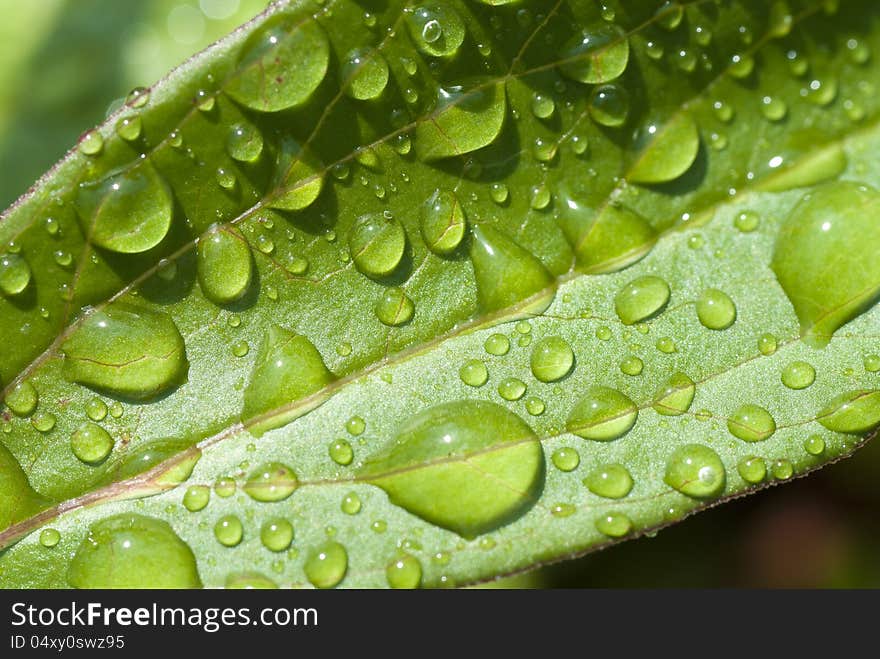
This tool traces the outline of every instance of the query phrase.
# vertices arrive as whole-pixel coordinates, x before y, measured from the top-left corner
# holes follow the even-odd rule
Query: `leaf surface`
[[[280,3],[139,95],[94,131],[6,214],[1,224],[0,377],[6,402],[0,436],[0,584],[13,587],[168,586],[445,586],[466,584],[585,552],[670,524],[707,505],[794,477],[852,453],[880,423],[879,275],[874,259],[880,237],[865,217],[878,200],[876,54],[880,44],[880,10],[867,1],[717,2],[482,2],[370,3]]]

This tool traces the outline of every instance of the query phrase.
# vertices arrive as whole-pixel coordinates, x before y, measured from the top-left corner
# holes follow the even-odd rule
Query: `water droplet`
[[[243,527],[239,518],[233,515],[227,515],[222,517],[215,523],[214,530],[215,537],[220,544],[227,547],[232,547],[237,545],[241,542],[243,535]]]
[[[244,396],[242,419],[250,432],[258,437],[268,430],[285,425],[308,410],[292,405],[298,401],[322,390],[333,378],[316,347],[305,337],[274,324],[267,330],[260,345]]]
[[[755,484],[762,482],[766,478],[767,470],[765,462],[762,458],[753,456],[743,458],[738,462],[737,467],[738,472],[743,479],[748,483]]]
[[[609,513],[598,518],[595,523],[596,529],[601,533],[612,538],[620,538],[629,534],[632,529],[632,522],[624,513]]]
[[[191,512],[197,512],[204,509],[208,504],[210,500],[210,490],[207,486],[201,485],[194,485],[187,488],[183,497],[183,504],[186,509]]]
[[[525,406],[529,414],[533,416],[538,416],[544,413],[546,407],[544,402],[540,399],[535,397],[529,397],[525,402]]]
[[[565,42],[559,53],[559,70],[568,77],[583,83],[592,84],[607,82],[618,78],[626,69],[629,59],[629,43],[625,32],[614,23],[600,21],[586,27]]]
[[[354,456],[353,450],[349,442],[344,439],[337,439],[330,444],[328,448],[329,455],[334,462],[340,465],[345,466],[351,464]]]
[[[169,232],[173,214],[173,202],[167,185],[148,160],[139,160],[137,164],[111,174],[101,180],[79,184],[75,203],[83,228],[92,243],[102,248],[119,253],[139,253],[147,251],[159,244]]]
[[[264,547],[274,552],[280,552],[285,551],[289,548],[294,536],[294,529],[291,523],[287,520],[283,518],[274,518],[266,521],[262,526],[260,533],[260,538]]]
[[[840,394],[821,410],[817,418],[822,425],[830,430],[838,432],[859,434],[870,430],[880,424],[880,390],[860,390]]]
[[[273,242],[272,238],[265,234],[261,234],[257,236],[255,241],[257,249],[264,254],[270,254],[274,251],[275,247],[274,240]]]
[[[226,226],[213,229],[199,240],[197,250],[197,269],[199,282],[203,292],[207,298],[216,304],[228,304],[236,301],[244,295],[250,286],[253,267],[251,251],[245,238],[236,227]]]
[[[523,308],[522,312],[541,313],[552,301],[554,290],[554,281],[552,275],[536,257],[505,235],[490,226],[478,226],[473,229],[470,250],[477,287],[477,294],[481,309],[486,313],[510,307],[532,297],[529,304]]]
[[[687,444],[676,449],[671,455],[667,463],[664,482],[683,494],[695,498],[715,498],[725,489],[726,475],[724,465],[716,452],[709,447],[699,444]]]
[[[580,462],[580,457],[576,449],[569,447],[561,447],[553,452],[551,459],[556,468],[564,472],[570,472],[577,468]]]
[[[553,116],[555,109],[555,103],[552,97],[537,93],[534,93],[532,100],[532,112],[537,118],[544,119],[548,119]]]
[[[412,301],[400,287],[392,287],[387,289],[383,290],[374,308],[377,317],[383,324],[391,326],[397,326],[405,324],[411,320],[414,312],[414,305]]]
[[[638,407],[630,398],[615,389],[602,386],[593,386],[588,390],[587,394],[576,403],[569,415],[566,425],[567,430],[585,439],[607,441],[619,438],[628,432],[634,425],[638,416]]]
[[[628,118],[629,108],[629,94],[623,87],[613,84],[608,84],[594,88],[590,98],[589,112],[594,121],[606,127],[618,127],[624,124]]]
[[[55,426],[57,420],[54,414],[47,412],[37,412],[31,419],[31,423],[36,430],[43,433],[51,431]]]
[[[498,386],[498,392],[501,397],[509,401],[515,401],[520,399],[525,394],[526,386],[521,380],[511,377],[501,381]]]
[[[727,425],[729,432],[739,439],[748,442],[757,442],[766,440],[776,432],[776,424],[774,418],[766,409],[754,404],[744,404],[735,411],[727,421]]]
[[[634,483],[629,471],[621,465],[612,463],[596,467],[583,481],[584,485],[594,494],[605,498],[618,499],[625,497],[631,492]]]
[[[461,17],[452,5],[439,2],[431,2],[406,11],[406,20],[416,46],[425,54],[436,57],[453,55],[457,52],[465,38],[466,32],[465,25]]]
[[[388,82],[389,76],[388,64],[383,56],[376,50],[368,49],[364,50],[358,49],[349,53],[343,64],[340,76],[343,81],[347,81],[346,93],[351,97],[358,100],[366,100],[378,98],[384,90]]]
[[[864,367],[867,372],[873,373],[880,372],[880,355],[872,354],[865,356],[864,361]]]
[[[546,208],[549,204],[552,198],[550,189],[544,184],[539,184],[531,188],[530,203],[530,207],[535,210],[540,210]]]
[[[18,383],[8,391],[4,399],[5,403],[14,414],[21,417],[26,417],[33,413],[37,406],[39,401],[39,396],[37,390],[30,381],[25,380]]]
[[[872,256],[880,247],[880,225],[872,219],[880,212],[880,194],[875,189],[852,182],[836,182],[815,188],[797,204],[783,223],[775,245],[772,266],[779,282],[792,304],[800,322],[802,339],[814,348],[824,347],[837,329],[860,314],[874,302],[880,289],[880,262]],[[834,276],[827,276],[832,263]]]
[[[728,70],[728,71],[734,78],[741,79],[745,79],[751,74],[754,68],[754,59],[750,55],[736,54],[732,56]]]
[[[295,140],[289,137],[282,140],[275,167],[273,183],[275,191],[266,202],[272,208],[290,211],[297,211],[307,208],[317,199],[323,187],[324,167],[308,148],[302,146]]]
[[[772,473],[774,477],[779,480],[786,480],[792,477],[794,471],[792,463],[788,460],[783,458],[775,460],[771,468]]]
[[[671,181],[678,178],[688,171],[697,158],[700,145],[699,132],[693,116],[688,112],[678,112],[664,122],[650,120],[637,132],[634,147],[638,152],[636,159],[627,176],[632,182],[653,184]]]
[[[215,482],[214,489],[217,495],[223,498],[230,498],[236,491],[236,484],[233,478],[227,477],[221,477]]]
[[[784,385],[791,389],[797,390],[804,389],[812,385],[815,380],[816,373],[814,367],[809,363],[802,361],[794,361],[787,365],[782,371],[781,378]]]
[[[344,547],[339,542],[328,542],[311,552],[303,567],[307,578],[316,588],[332,588],[339,584],[345,576],[348,565],[348,555]]]
[[[111,405],[109,409],[110,416],[115,419],[120,418],[123,414],[123,408],[122,404],[118,401],[114,401]]]
[[[570,372],[574,364],[574,354],[570,345],[563,338],[556,336],[551,336],[543,339],[536,343],[531,354],[530,364],[533,375],[542,382],[552,382],[562,379]]]
[[[85,410],[88,418],[96,422],[102,421],[107,415],[108,407],[100,398],[93,398],[88,401]]]
[[[384,489],[393,503],[430,522],[466,537],[474,537],[510,522],[532,506],[543,482],[544,456],[540,442],[527,424],[515,414],[494,403],[464,400],[440,405],[424,410],[404,423],[393,440],[384,450],[370,458],[360,473],[363,479]]]
[[[449,255],[456,249],[463,240],[467,226],[465,213],[457,197],[453,192],[443,191],[437,189],[427,200],[422,207],[420,217],[420,231],[427,247],[434,253],[440,255]]]
[[[116,123],[115,128],[117,134],[123,139],[130,142],[136,140],[141,136],[142,128],[142,122],[139,116],[132,116],[119,119]]]
[[[423,161],[428,161],[457,156],[480,149],[490,144],[499,136],[507,111],[507,102],[503,83],[478,79],[470,81],[467,90],[463,85],[439,89],[436,108],[433,113],[417,124],[415,132],[416,153]]]
[[[684,9],[677,0],[667,0],[655,13],[655,18],[658,25],[665,30],[672,31],[678,28],[682,21],[684,16]]]
[[[478,359],[472,359],[463,364],[459,371],[460,379],[466,384],[473,387],[479,387],[485,384],[488,379],[488,371],[484,363]]]
[[[666,306],[670,296],[670,290],[668,284],[661,278],[654,276],[643,276],[632,281],[622,288],[615,297],[615,307],[617,314],[625,325],[630,325],[647,319],[656,314]]]
[[[620,362],[620,369],[624,374],[635,377],[641,374],[644,367],[644,363],[640,358],[630,355]]]
[[[360,216],[354,224],[349,234],[349,250],[356,267],[365,275],[376,278],[384,277],[393,273],[403,258],[406,246],[406,234],[401,223],[392,216],[381,213],[372,213]]]
[[[102,152],[104,145],[104,139],[100,132],[96,130],[89,130],[80,137],[78,144],[78,149],[83,155],[94,156],[98,155]]]
[[[241,122],[233,125],[230,129],[227,137],[226,146],[227,153],[236,161],[248,163],[256,162],[262,153],[264,142],[261,132],[252,124],[245,122]]]
[[[760,109],[763,116],[767,119],[773,121],[780,121],[786,117],[788,111],[786,103],[781,99],[777,97],[767,96],[763,96],[761,99]]]
[[[329,60],[330,46],[324,30],[314,19],[300,15],[278,14],[265,22],[264,27],[250,37],[242,49],[237,68],[225,86],[225,92],[237,101],[250,108],[262,112],[273,112],[299,106],[309,99],[325,77]]]
[[[652,406],[654,410],[663,415],[672,416],[682,415],[689,410],[695,395],[696,386],[693,380],[684,373],[679,372],[672,375],[664,386],[660,390],[655,397]]]
[[[737,313],[736,307],[732,299],[725,293],[717,289],[706,289],[697,300],[696,307],[698,319],[703,326],[712,330],[724,330],[731,326],[736,319]]]
[[[349,515],[354,515],[360,512],[362,505],[360,499],[355,492],[351,492],[344,497],[340,506],[342,512]]]
[[[120,514],[99,521],[91,525],[87,535],[76,551],[67,571],[67,583],[77,588],[101,589],[180,588],[202,588],[193,552],[189,546],[182,541],[167,522],[136,514]]]
[[[507,354],[510,348],[510,342],[507,336],[497,333],[496,333],[489,336],[484,343],[484,348],[488,354],[496,356],[502,356]]]
[[[776,351],[778,346],[778,342],[775,336],[769,333],[765,333],[759,337],[757,343],[759,352],[766,356],[773,355]]]
[[[568,503],[557,503],[551,507],[551,513],[554,517],[561,518],[567,518],[577,512],[576,506]]]
[[[103,309],[89,314],[78,329],[63,344],[65,378],[103,392],[140,400],[152,398],[178,385],[186,376],[188,368],[183,339],[170,316],[162,312],[140,307],[126,302],[116,302]]]
[[[817,78],[810,81],[807,89],[802,92],[809,101],[819,106],[827,106],[837,97],[838,89],[838,84],[836,79],[832,74],[822,79]]]
[[[102,427],[92,422],[87,422],[78,428],[71,436],[71,448],[75,456],[82,462],[93,465],[102,462],[109,455],[115,443],[109,433]]]
[[[48,548],[53,548],[60,542],[61,536],[60,532],[52,528],[47,528],[42,530],[39,536],[39,541],[42,546]]]
[[[255,470],[249,477],[243,488],[246,493],[254,500],[262,502],[276,502],[288,498],[297,488],[299,483],[296,475],[290,467],[277,462],[273,462],[262,466]]]
[[[417,588],[421,585],[422,569],[418,559],[411,555],[407,554],[403,554],[392,561],[386,568],[385,574],[389,587],[396,589],[412,589]]]
[[[143,87],[134,87],[125,98],[125,104],[129,107],[137,109],[144,107],[149,102],[150,96],[150,90]]]

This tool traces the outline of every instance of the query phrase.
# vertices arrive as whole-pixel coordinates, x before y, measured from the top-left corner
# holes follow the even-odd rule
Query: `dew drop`
[[[615,308],[618,316],[625,325],[630,325],[648,319],[656,314],[664,308],[670,298],[670,288],[664,280],[655,276],[644,276],[631,281],[619,291],[615,298]]]
[[[488,371],[484,363],[478,359],[473,359],[464,363],[459,370],[459,376],[462,382],[471,387],[479,387],[485,384],[488,379]]]
[[[529,426],[515,414],[494,403],[467,400],[439,405],[420,412],[403,424],[393,441],[383,450],[369,459],[360,473],[363,479],[384,489],[393,503],[432,523],[470,538],[502,526],[518,517],[533,505],[540,492],[544,475],[544,455],[541,444]]]
[[[108,409],[106,404],[100,398],[92,398],[87,402],[85,409],[87,417],[95,422],[101,422],[107,415]]]
[[[637,183],[657,184],[671,181],[681,176],[690,169],[697,157],[700,145],[699,131],[692,114],[688,112],[678,112],[663,123],[653,120],[648,121],[636,134],[634,147],[638,155],[626,178]]]
[[[298,487],[299,483],[296,475],[290,467],[277,462],[272,462],[258,468],[250,475],[243,488],[246,494],[256,501],[265,502],[276,502],[288,498]]]
[[[13,297],[21,294],[27,289],[32,277],[31,269],[23,257],[18,254],[11,253],[0,255],[0,290],[6,297]]]
[[[533,114],[540,119],[548,119],[553,116],[556,107],[555,102],[552,97],[537,93],[535,93],[532,98],[532,104],[531,106]]]
[[[495,356],[502,356],[507,354],[510,348],[510,342],[507,336],[497,333],[496,333],[489,336],[484,343],[484,348],[488,354]]]
[[[150,96],[150,90],[143,87],[134,87],[125,98],[125,104],[129,107],[137,109],[144,107],[149,102]]]
[[[61,346],[64,354],[63,375],[70,381],[85,385],[101,392],[137,400],[151,399],[175,387],[185,380],[188,370],[184,341],[172,318],[166,313],[120,301],[88,315],[79,327]]]
[[[814,367],[809,363],[802,361],[794,361],[787,365],[783,370],[781,376],[782,381],[785,386],[791,389],[798,390],[804,389],[812,385],[815,380],[816,374]]]
[[[3,401],[15,415],[21,417],[26,417],[32,414],[37,407],[39,400],[39,393],[30,381],[25,380],[18,383],[8,391]]]
[[[89,130],[80,137],[78,144],[78,149],[83,155],[94,156],[98,155],[103,151],[104,143],[103,135],[96,130]]]
[[[238,545],[241,541],[243,537],[243,527],[239,518],[233,515],[227,515],[222,517],[215,523],[214,530],[214,535],[218,542],[224,546],[231,547]]]
[[[875,354],[871,354],[864,357],[864,367],[867,372],[873,373],[880,372],[880,355]]]
[[[348,83],[345,92],[351,97],[358,100],[366,100],[378,98],[382,93],[387,85],[389,77],[388,65],[384,57],[377,50],[363,50],[359,49],[350,52],[343,63],[340,78]]]
[[[699,444],[687,444],[676,449],[668,459],[664,479],[665,483],[681,493],[694,498],[715,498],[724,490],[726,479],[725,468],[719,456],[712,448]]]
[[[595,523],[596,529],[602,534],[612,538],[620,538],[625,536],[631,532],[632,528],[632,522],[624,513],[609,513],[598,518]]]
[[[638,357],[630,355],[620,362],[620,369],[624,374],[635,377],[642,373],[644,366],[644,362]]]
[[[204,509],[208,504],[210,500],[210,488],[203,485],[194,485],[187,488],[184,494],[182,504],[190,512],[197,512]]]
[[[199,240],[197,250],[197,270],[200,287],[207,298],[216,304],[223,305],[237,301],[246,293],[250,286],[253,268],[251,251],[246,240],[237,227],[225,226],[213,229]]]
[[[596,467],[583,481],[584,485],[594,494],[605,498],[618,499],[625,497],[631,492],[634,484],[630,472],[620,464],[613,463]]]
[[[543,414],[546,408],[545,403],[540,399],[535,397],[526,398],[525,405],[526,409],[531,416],[538,416]]]
[[[608,441],[623,437],[634,425],[638,416],[638,408],[632,400],[618,390],[602,386],[593,386],[588,390],[587,394],[576,403],[571,412],[566,423],[567,430],[585,439]]]
[[[291,523],[287,520],[283,518],[274,518],[266,521],[261,527],[260,536],[262,545],[269,550],[275,552],[279,552],[286,551],[289,547],[293,540],[294,534],[294,529]]]
[[[696,304],[697,315],[700,322],[704,327],[713,330],[724,330],[731,326],[736,319],[737,313],[736,307],[732,299],[725,293],[717,289],[706,289],[700,296]]]
[[[607,84],[595,88],[591,95],[589,105],[589,112],[594,121],[606,127],[619,127],[626,122],[629,112],[629,94],[623,87],[613,84]]]
[[[61,541],[61,535],[58,530],[51,528],[47,528],[42,530],[39,536],[39,541],[42,546],[46,548],[53,548]]]
[[[273,183],[276,191],[267,200],[268,207],[289,211],[297,211],[307,208],[317,199],[323,187],[323,166],[308,148],[302,146],[292,138],[282,140],[276,163]]]
[[[684,373],[678,372],[673,374],[664,386],[657,393],[652,404],[652,408],[660,414],[668,416],[679,416],[686,413],[690,408],[695,395],[696,386],[693,380]]]
[[[239,162],[252,163],[258,160],[263,150],[264,143],[262,134],[254,125],[244,122],[233,124],[229,131],[226,142],[226,150],[230,157]]]
[[[308,17],[277,14],[247,40],[239,56],[237,68],[225,86],[225,92],[238,102],[252,109],[262,112],[273,112],[299,106],[311,97],[326,75],[330,53],[330,47],[326,34],[318,22]]]
[[[312,585],[321,589],[332,588],[339,584],[345,576],[348,566],[348,555],[343,545],[334,541],[330,541],[313,550],[307,559],[303,567],[307,578]]]
[[[727,421],[727,428],[732,435],[746,442],[758,442],[766,440],[776,432],[776,424],[774,418],[766,409],[754,404],[744,404],[735,411]]]
[[[359,271],[368,276],[375,278],[385,277],[393,273],[403,258],[407,243],[405,231],[401,223],[392,216],[381,213],[373,213],[360,216],[354,224],[349,234],[349,250],[351,257]]]
[[[746,483],[755,484],[762,482],[765,478],[767,474],[767,469],[765,461],[761,458],[752,456],[743,458],[737,463],[737,471]]]
[[[87,535],[77,549],[67,571],[67,581],[76,588],[102,589],[179,588],[202,588],[193,551],[184,543],[167,522],[136,514],[120,514],[99,521],[91,525]]]
[[[92,465],[98,464],[107,458],[114,446],[114,441],[108,432],[100,426],[92,422],[87,422],[78,428],[71,436],[70,442],[72,451],[81,462]]]
[[[459,200],[453,192],[437,189],[426,201],[421,209],[420,220],[420,231],[426,245],[433,253],[443,256],[449,255],[456,250],[463,240],[467,227],[466,217]]]
[[[773,477],[779,480],[786,480],[792,477],[794,471],[792,463],[788,460],[783,458],[774,461],[771,470]]]
[[[136,140],[141,136],[142,130],[142,122],[139,116],[132,116],[119,119],[115,126],[116,133],[123,139],[130,142]]]
[[[586,27],[565,42],[558,55],[560,61],[559,68],[564,75],[579,82],[590,84],[602,83],[617,79],[626,69],[629,59],[629,42],[623,30],[614,23],[600,21]]]
[[[841,394],[835,398],[819,412],[817,419],[827,429],[837,432],[859,434],[870,430],[880,424],[880,390],[859,390]]]
[[[221,477],[214,483],[214,490],[219,497],[224,498],[228,498],[235,494],[237,488],[235,480],[229,477]]]
[[[497,389],[500,396],[507,401],[515,401],[520,399],[526,392],[526,384],[517,378],[510,377],[505,379],[500,382]]]
[[[759,337],[757,343],[759,352],[765,356],[769,356],[775,353],[778,347],[778,342],[775,336],[769,333],[765,333]]]
[[[570,472],[577,468],[580,462],[580,457],[576,449],[569,447],[561,447],[553,452],[551,459],[556,468],[564,472]]]
[[[331,459],[336,463],[342,466],[347,466],[353,461],[354,453],[350,443],[344,439],[339,439],[332,441],[328,448],[328,453]]]
[[[46,433],[51,431],[55,427],[57,419],[55,415],[49,412],[36,412],[31,418],[31,425],[37,430],[42,433]]]
[[[358,497],[356,493],[351,492],[344,497],[340,506],[341,511],[345,514],[350,515],[354,515],[360,512],[362,505],[360,498]]]
[[[392,561],[386,568],[385,574],[388,585],[394,589],[413,589],[420,587],[422,576],[422,569],[418,559],[411,555],[407,554],[403,554]]]

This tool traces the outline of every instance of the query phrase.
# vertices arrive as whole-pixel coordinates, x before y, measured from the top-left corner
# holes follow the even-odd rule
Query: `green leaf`
[[[872,220],[878,194],[880,9],[866,0],[621,1],[364,3],[333,1],[280,3],[138,95],[81,142],[0,221],[0,377],[5,401],[0,430],[0,585],[17,587],[204,586],[406,587],[464,585],[590,551],[671,524],[704,507],[795,477],[854,452],[880,424],[878,233]]]

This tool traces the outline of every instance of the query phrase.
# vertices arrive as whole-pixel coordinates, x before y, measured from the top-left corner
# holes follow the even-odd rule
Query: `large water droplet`
[[[411,320],[414,314],[415,306],[413,302],[400,287],[392,287],[383,290],[379,298],[374,307],[377,318],[384,324],[390,326],[399,326],[405,324]]]
[[[290,467],[277,462],[273,462],[257,468],[249,477],[243,489],[254,500],[262,502],[276,502],[288,498],[297,488],[299,483],[296,475]]]
[[[28,264],[22,256],[18,254],[11,253],[0,256],[0,290],[5,295],[10,297],[18,295],[25,291],[31,280],[32,275],[31,270]]]
[[[570,78],[585,83],[592,84],[610,81],[620,76],[627,67],[629,55],[629,43],[625,32],[614,23],[602,21],[586,27],[566,41],[559,53],[559,70]]]
[[[672,375],[665,385],[659,390],[651,407],[660,414],[670,416],[678,416],[684,414],[689,410],[695,395],[696,386],[693,380],[684,373],[679,372]]]
[[[776,431],[776,424],[774,418],[766,409],[754,404],[745,404],[738,408],[727,421],[728,430],[736,437],[746,442],[757,442],[766,440]]]
[[[153,398],[173,388],[185,380],[188,370],[184,341],[173,320],[168,314],[124,302],[116,302],[100,310],[89,314],[78,329],[61,345],[65,357],[63,371],[65,378],[111,395],[140,400]]]
[[[379,213],[372,213],[360,216],[350,230],[348,241],[350,254],[356,266],[363,274],[375,278],[385,277],[393,273],[403,258],[407,241],[406,234],[402,224],[394,217],[389,214]]]
[[[243,527],[239,518],[234,515],[226,515],[217,520],[214,527],[214,536],[220,544],[226,547],[233,547],[239,544],[243,537]]]
[[[629,114],[629,94],[624,87],[614,84],[608,84],[594,88],[590,98],[589,112],[594,121],[606,127],[619,127],[625,123]]]
[[[267,199],[269,207],[290,211],[299,211],[309,206],[318,198],[323,186],[323,166],[308,148],[301,146],[295,139],[287,138],[282,141],[278,156],[273,184],[276,191]]]
[[[136,514],[121,514],[95,522],[76,551],[67,572],[67,581],[76,588],[130,588],[198,588],[202,586],[197,569],[195,558],[189,546],[182,541],[167,522]]]
[[[628,534],[632,529],[632,521],[623,513],[614,512],[602,516],[596,520],[595,525],[597,530],[601,533],[612,538],[621,538]]]
[[[866,432],[876,427],[880,422],[880,390],[858,390],[839,395],[820,411],[817,419],[824,427],[837,432],[858,434]]]
[[[485,225],[473,227],[470,254],[473,264],[480,307],[485,312],[495,311],[512,306],[529,298],[534,298],[523,311],[539,313],[545,310],[553,299],[555,283],[551,274],[536,257],[497,229]]]
[[[78,428],[71,436],[71,448],[75,456],[81,461],[88,464],[97,464],[103,461],[109,455],[115,443],[109,433],[102,427],[92,422],[87,422]]]
[[[323,389],[333,378],[316,347],[305,337],[276,325],[271,325],[264,336],[257,355],[248,385],[244,393],[242,420],[252,434],[259,437],[266,431],[286,424],[304,413],[308,409],[294,407],[294,403]]]
[[[699,444],[689,444],[678,448],[671,455],[667,463],[664,481],[673,488],[685,495],[696,498],[715,498],[723,491],[726,480],[726,474],[724,466],[719,456],[712,448]]]
[[[681,176],[691,167],[698,155],[700,143],[699,134],[696,123],[689,112],[678,112],[664,123],[650,121],[638,131],[635,147],[640,151],[627,177],[632,182],[655,184],[671,181]]]
[[[84,232],[93,244],[111,251],[121,253],[141,253],[153,248],[163,240],[170,229],[173,213],[173,202],[167,185],[148,160],[139,160],[137,164],[111,174],[98,181],[79,184],[75,204]]]
[[[790,389],[799,390],[804,389],[812,385],[815,380],[816,374],[814,367],[809,363],[802,361],[794,361],[787,365],[783,370],[781,374],[781,379],[784,385]]]
[[[619,291],[615,298],[615,308],[618,316],[625,325],[630,325],[647,319],[656,314],[666,306],[670,296],[670,289],[665,280],[655,276],[644,276],[631,281]]]
[[[475,80],[466,87],[458,86],[439,89],[436,110],[416,125],[415,139],[417,153],[422,160],[429,161],[456,156],[477,150],[493,142],[499,136],[506,114],[507,102],[503,83]]]
[[[326,75],[330,50],[328,39],[322,27],[314,20],[309,17],[280,14],[267,21],[264,27],[250,37],[242,48],[237,68],[225,85],[225,92],[235,100],[252,109],[264,112],[273,112],[301,105],[311,96]]]
[[[873,188],[853,182],[844,181],[820,186],[805,196],[793,209],[782,225],[776,242],[772,266],[779,282],[792,304],[799,320],[804,342],[815,348],[825,347],[837,329],[857,316],[873,304],[880,293],[880,259],[874,258],[880,250],[880,222],[875,221],[880,213],[880,194]]]
[[[455,54],[464,40],[466,32],[465,25],[461,17],[451,4],[436,2],[432,2],[417,7],[406,12],[406,21],[413,39],[417,47],[424,53],[431,56],[449,56]]]
[[[349,81],[345,91],[350,97],[360,100],[367,100],[379,97],[385,88],[389,78],[389,72],[388,65],[384,57],[377,50],[365,49],[359,49],[350,52],[342,66],[340,78],[344,81]]]
[[[227,137],[226,147],[228,155],[239,162],[251,163],[256,161],[260,156],[262,152],[264,144],[262,135],[258,128],[252,124],[245,122],[241,122],[232,126]]]
[[[393,503],[430,522],[466,537],[473,537],[497,528],[517,518],[533,505],[542,488],[545,468],[543,448],[531,428],[515,414],[497,404],[479,401],[458,401],[429,408],[409,419],[386,448],[369,459],[360,472],[360,477],[384,489]]]
[[[750,456],[740,460],[737,465],[737,470],[739,474],[747,483],[754,484],[760,483],[766,477],[767,469],[765,461],[761,457]]]
[[[279,552],[287,550],[293,540],[294,534],[294,529],[292,525],[288,520],[281,518],[275,518],[267,521],[262,525],[260,535],[261,541],[264,546],[271,551],[275,552]]]
[[[331,541],[313,550],[307,559],[303,567],[308,580],[317,588],[332,588],[339,584],[345,576],[348,565],[348,555],[343,545]]]
[[[422,207],[420,218],[420,230],[426,245],[433,253],[440,255],[447,255],[453,252],[463,240],[467,226],[467,222],[464,211],[456,195],[450,191],[442,191],[438,189],[428,199]]]
[[[731,326],[736,319],[737,313],[736,307],[732,299],[725,293],[717,289],[706,289],[699,297],[696,304],[697,315],[700,323],[708,329],[717,330],[724,330]]]
[[[531,371],[536,378],[543,382],[552,382],[562,379],[570,372],[574,364],[574,353],[570,345],[563,338],[556,336],[552,336],[539,340],[533,348],[530,360]]]
[[[629,471],[622,465],[613,463],[599,466],[589,473],[583,482],[592,493],[602,497],[616,499],[626,497],[632,489],[634,483]]]
[[[205,297],[217,304],[228,304],[241,298],[247,291],[251,282],[253,266],[251,251],[246,239],[236,227],[226,226],[213,229],[199,240],[197,250],[197,269],[199,282]]]
[[[392,561],[386,568],[386,577],[389,587],[396,589],[414,589],[420,586],[422,575],[422,570],[420,562],[414,556],[407,554],[403,554]]]
[[[585,273],[603,273],[622,269],[644,257],[651,250],[657,239],[656,231],[643,217],[628,209],[610,204],[606,205],[598,212],[568,195],[563,193],[560,216],[560,224],[575,253],[577,269]]]
[[[627,433],[634,425],[638,416],[638,408],[632,400],[618,390],[602,386],[592,386],[586,395],[577,402],[570,412],[566,425],[567,430],[585,439],[608,441],[616,439]]]

